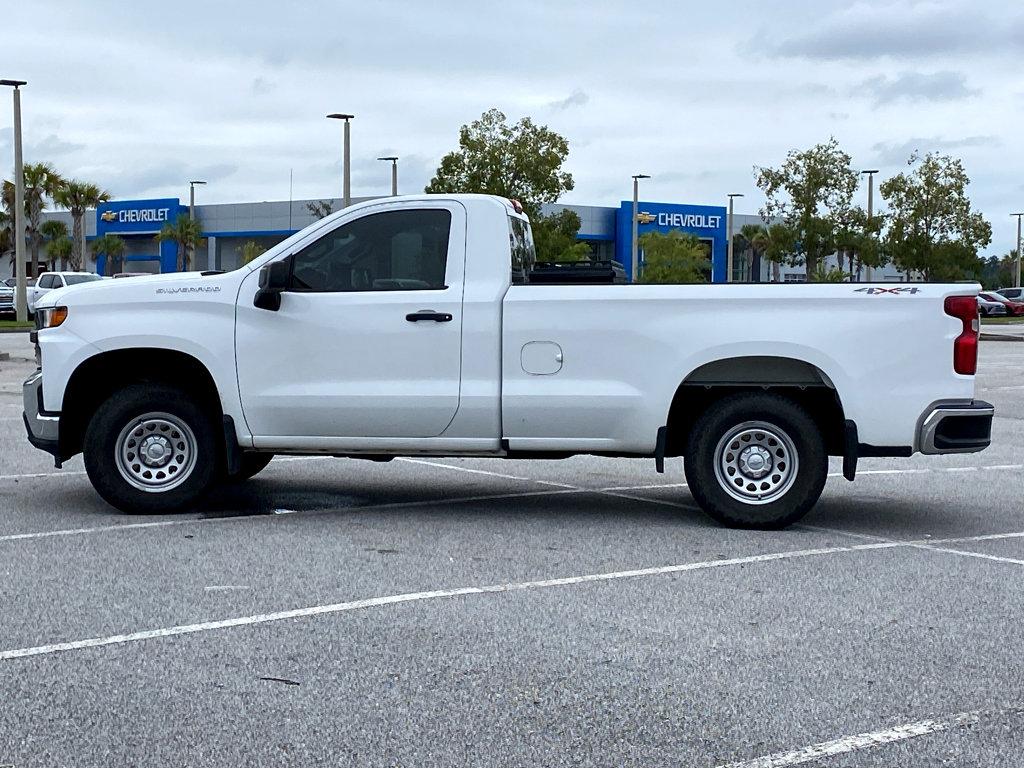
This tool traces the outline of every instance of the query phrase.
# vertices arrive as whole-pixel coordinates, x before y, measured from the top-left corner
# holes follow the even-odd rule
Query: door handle
[[[406,320],[412,322],[424,321],[447,322],[452,321],[453,317],[450,313],[441,313],[430,310],[422,310],[417,312],[406,314]]]

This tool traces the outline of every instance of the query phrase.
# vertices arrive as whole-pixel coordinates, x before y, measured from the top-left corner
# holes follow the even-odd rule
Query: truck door
[[[290,261],[290,281],[277,312],[254,307],[259,271],[255,271],[242,282],[237,309],[236,344],[238,384],[244,417],[257,445],[273,447],[275,438],[290,436],[313,438],[354,437],[426,438],[441,435],[458,411],[460,393],[463,279],[465,264],[466,212],[458,202],[421,203],[390,203],[363,211],[310,242],[300,241],[293,253],[280,257]]]

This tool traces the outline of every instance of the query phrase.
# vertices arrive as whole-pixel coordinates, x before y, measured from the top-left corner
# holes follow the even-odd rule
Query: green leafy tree
[[[499,109],[491,109],[470,124],[462,126],[459,133],[459,148],[445,155],[425,191],[429,193],[477,193],[492,194],[520,201],[531,220],[539,261],[578,261],[590,255],[589,246],[575,241],[580,225],[579,217],[568,210],[548,217],[541,216],[541,204],[555,202],[562,194],[574,188],[573,176],[562,169],[569,152],[568,140],[544,125],[537,125],[527,116],[512,125]]]
[[[113,234],[106,234],[93,240],[91,246],[94,260],[98,260],[99,255],[104,254],[107,259],[105,267],[105,274],[110,275],[123,271],[123,258],[126,248],[125,242],[120,236]]]
[[[575,240],[580,227],[580,220],[578,215],[570,209],[564,209],[556,214],[536,217],[531,223],[538,262],[574,262],[587,260],[590,255],[590,247],[585,243]]]
[[[157,242],[174,242],[177,247],[177,271],[188,271],[190,267],[190,256],[194,249],[203,243],[201,223],[189,217],[179,215],[173,223],[168,221],[156,236]]]
[[[948,281],[979,277],[983,266],[977,252],[991,242],[991,226],[980,213],[972,209],[966,190],[969,180],[961,160],[931,152],[922,157],[916,153],[907,161],[912,170],[894,176],[880,185],[880,192],[889,207],[889,221],[884,244],[895,265],[903,271],[921,273],[926,280]]]
[[[243,245],[241,251],[241,261],[242,265],[248,264],[250,262],[266,251],[266,247],[255,241],[250,240]]]
[[[842,268],[829,268],[822,264],[818,266],[814,274],[808,277],[811,282],[825,283],[840,283],[846,281],[848,276]]]
[[[57,257],[53,252],[52,245],[55,241],[62,240],[68,240],[69,232],[66,223],[58,219],[49,219],[41,224],[39,230],[46,242],[47,246],[47,259],[49,271],[54,271]],[[64,264],[61,262],[61,269],[64,269]]]
[[[306,207],[311,216],[317,219],[322,219],[333,213],[333,203],[329,200],[322,200],[318,201],[311,201],[306,203]]]
[[[1001,257],[993,255],[983,260],[983,265],[981,278],[983,286],[989,290],[994,290],[1012,285],[1014,278],[1015,270],[1016,248]]]
[[[838,220],[835,236],[836,251],[840,269],[843,269],[845,257],[849,266],[849,273],[851,280],[859,278],[862,267],[866,266],[875,269],[882,267],[887,261],[884,250],[881,246],[880,234],[885,222],[885,215],[876,214],[869,219],[865,210],[858,206],[848,209]]]
[[[54,191],[53,198],[55,205],[69,210],[72,216],[73,250],[68,260],[72,270],[81,270],[86,252],[85,236],[83,220],[86,210],[109,200],[111,195],[94,184],[73,180],[62,180]]]
[[[711,261],[707,245],[694,235],[677,230],[671,230],[666,233],[654,231],[646,233],[638,238],[638,244],[643,251],[643,266],[640,278],[640,283],[663,284],[694,283],[707,283],[711,270]]]
[[[528,116],[513,124],[508,123],[505,114],[492,108],[470,124],[460,127],[459,148],[444,156],[434,176],[424,191],[428,193],[486,193],[519,200],[531,219],[540,214],[540,204],[554,202],[564,193],[573,189],[573,176],[562,169],[569,152],[567,139],[545,126],[536,125]]]
[[[809,280],[816,274],[819,261],[835,251],[835,233],[844,212],[849,208],[858,183],[858,177],[852,166],[851,157],[840,149],[834,137],[805,151],[792,150],[779,168],[755,167],[756,183],[765,194],[766,202],[760,213],[766,221],[773,217],[780,217],[794,235],[795,256],[804,262]]]

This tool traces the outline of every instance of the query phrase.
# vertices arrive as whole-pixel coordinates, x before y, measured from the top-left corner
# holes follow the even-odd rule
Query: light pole
[[[878,173],[878,169],[861,170],[861,174],[868,174],[868,191],[867,214],[867,222],[870,227],[873,214],[873,177],[875,173]],[[869,264],[866,269],[867,271],[867,282],[872,282],[872,268]]]
[[[392,180],[392,196],[398,196],[398,179],[397,164],[398,156],[388,156],[376,158],[380,161],[390,161],[392,164],[391,172]]]
[[[339,119],[344,121],[344,143],[343,166],[343,208],[347,208],[351,202],[350,154],[350,121],[355,115],[340,113],[332,113],[327,115],[327,118],[334,119]]]
[[[189,219],[194,221],[195,217],[194,213],[195,205],[195,185],[204,185],[208,182],[201,180],[189,180],[190,193]]]
[[[631,282],[635,283],[639,282],[638,232],[638,180],[652,178],[648,175],[644,174],[637,174],[632,176],[633,185],[632,221],[631,244]]]
[[[734,198],[743,197],[743,193],[728,193],[728,206],[727,229],[728,234],[727,247],[727,270],[726,283],[733,282],[734,249],[733,226],[733,210]]]
[[[16,320],[24,323],[27,319],[26,285],[25,224],[24,197],[24,181],[20,93],[20,86],[25,85],[26,81],[2,79],[0,85],[13,87],[13,115],[15,176],[14,223],[16,296]]]
[[[1021,287],[1021,255],[1022,241],[1021,218],[1024,217],[1024,212],[1010,214],[1017,217],[1017,235],[1016,256],[1014,264],[1013,287]]]

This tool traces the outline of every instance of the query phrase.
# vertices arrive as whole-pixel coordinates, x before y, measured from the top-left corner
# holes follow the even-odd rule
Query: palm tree
[[[40,228],[40,221],[46,197],[52,197],[62,180],[53,167],[47,163],[35,163],[24,166],[23,173],[26,216],[26,235],[29,241],[31,255],[27,277],[34,278],[39,259],[39,253],[43,238]]]
[[[49,271],[55,271],[55,261],[58,255],[53,252],[52,246],[56,241],[68,239],[68,227],[63,221],[56,219],[50,219],[41,224],[39,230],[41,234],[45,239],[47,243],[47,258]],[[61,262],[61,270],[66,266]]]
[[[178,216],[175,222],[165,224],[155,238],[159,242],[171,241],[177,244],[177,271],[187,271],[190,267],[190,254],[195,248],[203,243],[202,228],[199,222],[189,217]]]
[[[98,262],[98,257],[102,254],[107,257],[104,273],[112,275],[123,270],[115,270],[114,265],[119,262],[123,269],[123,257],[126,247],[125,242],[120,236],[113,234],[106,234],[95,238],[91,245],[94,260]]]
[[[740,235],[747,248],[751,251],[751,259],[748,265],[752,271],[757,256],[763,254],[768,244],[768,233],[767,229],[764,225],[754,224],[747,224],[740,228]],[[748,280],[753,280],[752,274],[748,276]]]
[[[55,262],[59,259],[61,269],[65,268],[67,262],[71,257],[74,250],[74,245],[69,237],[65,235],[51,240],[47,246],[47,254],[50,261],[50,266],[52,271]]]
[[[254,259],[266,251],[265,247],[256,241],[250,240],[243,245],[241,251],[241,261],[242,265],[246,265]]]
[[[86,252],[83,220],[85,212],[88,208],[93,208],[110,199],[110,194],[102,190],[95,184],[73,180],[65,180],[56,188],[53,198],[56,205],[66,208],[71,212],[73,223],[73,250],[70,260],[72,269],[81,270]]]
[[[13,235],[10,215],[4,210],[0,210],[0,259],[10,251],[12,251],[10,259],[13,273],[15,257],[12,250],[13,246],[12,240]]]

